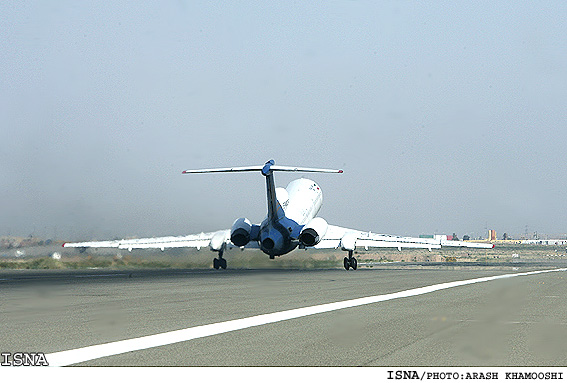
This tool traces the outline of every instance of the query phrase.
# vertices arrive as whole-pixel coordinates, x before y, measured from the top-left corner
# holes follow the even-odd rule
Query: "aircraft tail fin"
[[[273,171],[304,172],[331,173],[343,173],[343,170],[324,169],[283,166],[276,166],[274,159],[268,161],[262,166],[251,166],[243,167],[221,168],[203,169],[193,170],[186,170],[182,172],[183,174],[206,173],[233,172],[245,172],[260,171],[266,178],[267,197],[268,207],[268,216],[271,222],[277,220],[278,216],[278,208],[280,208],[276,197],[275,184],[273,175]]]

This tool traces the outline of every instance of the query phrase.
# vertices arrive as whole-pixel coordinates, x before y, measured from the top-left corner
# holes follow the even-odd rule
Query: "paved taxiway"
[[[100,366],[455,366],[564,366],[567,359],[567,299],[563,293],[567,287],[567,272],[563,271],[496,280],[334,311],[263,325],[193,340],[86,361],[77,365]],[[497,275],[526,272],[532,269],[508,270],[386,269],[360,269],[356,272],[341,270],[203,270],[117,271],[95,270],[29,272],[13,271],[0,273],[0,352],[39,352],[50,353],[279,311],[396,292],[442,283]]]

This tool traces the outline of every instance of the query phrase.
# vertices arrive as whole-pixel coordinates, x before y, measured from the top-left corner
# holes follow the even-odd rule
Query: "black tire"
[[[220,266],[219,261],[219,259],[215,258],[213,260],[213,267],[217,270],[218,270]]]
[[[350,266],[350,263],[348,258],[346,256],[344,259],[344,268],[347,270],[349,270]]]
[[[357,270],[357,262],[356,258],[352,257],[350,261],[350,265],[353,270]]]
[[[222,269],[226,269],[227,267],[227,263],[226,259],[222,258],[219,260],[220,266]]]

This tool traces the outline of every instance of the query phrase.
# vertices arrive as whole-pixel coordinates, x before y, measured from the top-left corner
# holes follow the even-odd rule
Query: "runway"
[[[0,273],[0,290],[2,294],[0,344],[0,352],[43,352],[54,361],[56,353],[68,350],[75,356],[81,348],[183,330],[172,334],[176,343],[155,346],[82,361],[71,365],[100,366],[564,366],[567,355],[567,303],[564,295],[567,279],[564,270],[525,275],[533,269],[507,270],[383,269],[341,270],[156,270],[92,270],[32,272],[16,271]],[[294,317],[228,331],[224,322],[236,320],[239,324],[264,315],[304,308],[311,310],[322,305],[333,310]],[[402,294],[395,297],[351,307],[334,308],[338,303],[365,297],[384,297],[394,293]],[[183,341],[188,329],[211,327],[205,325],[215,325],[224,331]],[[479,278],[501,276],[523,274],[506,278],[469,282]],[[442,285],[446,287],[412,293],[415,289]],[[463,280],[465,285],[446,284]]]

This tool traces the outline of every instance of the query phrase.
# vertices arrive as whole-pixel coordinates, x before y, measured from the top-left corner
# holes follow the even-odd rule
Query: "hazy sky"
[[[173,1],[139,2],[9,1],[0,3],[0,234],[54,236],[68,240],[130,236],[178,235],[228,228],[238,216],[260,222],[266,214],[265,180],[259,173],[181,175],[183,169],[208,167],[258,165],[273,157],[279,165],[344,168],[345,174],[310,174],[323,189],[324,201],[320,216],[337,225],[398,235],[437,233],[484,235],[485,227],[508,233],[567,233],[567,3],[563,1],[378,1],[269,2]],[[276,173],[276,185],[285,187],[297,175]]]

